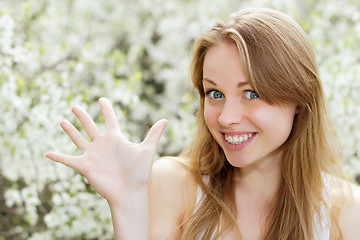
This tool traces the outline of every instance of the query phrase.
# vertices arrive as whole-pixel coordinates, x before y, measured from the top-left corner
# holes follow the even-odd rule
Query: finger
[[[79,106],[74,106],[72,109],[73,112],[79,120],[84,129],[91,140],[93,140],[99,136],[101,136],[101,133],[99,129],[93,120],[88,114],[88,113]]]
[[[107,131],[112,130],[118,130],[120,129],[118,123],[116,115],[112,106],[109,100],[105,98],[100,98],[99,101],[100,106],[102,110],[104,118]]]
[[[157,122],[152,126],[142,144],[153,146],[155,149],[157,145],[166,126],[168,121],[166,119],[162,119]]]
[[[79,171],[79,158],[80,157],[63,154],[52,152],[48,152],[45,156],[49,159],[63,164],[74,169],[74,170]]]
[[[63,120],[60,124],[60,125],[67,134],[71,139],[73,142],[80,150],[84,151],[88,142],[84,136],[68,121],[67,120]]]

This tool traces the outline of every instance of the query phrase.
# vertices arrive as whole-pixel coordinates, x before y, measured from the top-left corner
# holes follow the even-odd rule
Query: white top
[[[330,224],[331,224],[329,212],[326,210],[326,206],[322,205],[320,209],[320,216],[314,216],[314,220],[315,224],[313,232],[314,232],[314,240],[329,240],[330,238]],[[329,183],[328,179],[324,177],[324,183],[325,185],[323,191],[324,201],[326,202],[330,202],[329,199]],[[197,190],[196,203],[196,207],[194,211],[194,212],[198,211],[200,200],[201,202],[204,194],[200,186],[198,186]],[[214,233],[212,237],[210,240],[215,240]],[[205,183],[209,182],[206,178]],[[199,237],[202,238],[204,234],[204,233]],[[220,238],[216,240],[221,240]]]
[[[322,205],[320,209],[320,216],[314,216],[314,220],[315,224],[314,229],[314,240],[329,240],[330,238],[330,233],[331,223],[330,214],[327,210],[325,205]],[[327,175],[323,175],[324,185],[323,193],[324,201],[329,203],[329,209],[331,209],[330,192],[330,185],[328,177],[325,176]]]

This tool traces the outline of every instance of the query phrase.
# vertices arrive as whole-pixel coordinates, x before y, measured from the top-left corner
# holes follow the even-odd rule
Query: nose
[[[243,121],[244,117],[244,110],[242,106],[238,102],[230,101],[226,101],[223,105],[219,116],[218,119],[219,124],[227,128],[235,126]]]

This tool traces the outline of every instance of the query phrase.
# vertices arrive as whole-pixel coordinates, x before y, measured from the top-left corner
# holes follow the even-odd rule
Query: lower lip
[[[248,140],[247,140],[242,143],[236,145],[230,144],[227,140],[226,142],[225,135],[224,133],[223,135],[223,140],[225,144],[225,147],[230,150],[233,151],[240,151],[242,150],[249,145],[257,134],[258,133],[255,133],[251,136],[253,137],[248,138]]]

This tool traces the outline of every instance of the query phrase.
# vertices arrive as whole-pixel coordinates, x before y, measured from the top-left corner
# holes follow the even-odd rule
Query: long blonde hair
[[[184,221],[182,239],[206,239],[217,238],[235,225],[236,211],[233,189],[233,167],[228,163],[222,150],[210,133],[204,121],[204,91],[202,83],[204,58],[211,47],[222,42],[231,41],[237,45],[241,59],[244,73],[250,85],[258,94],[262,100],[270,104],[280,104],[294,103],[299,107],[294,122],[292,131],[285,144],[281,170],[282,176],[281,185],[274,199],[274,203],[271,207],[272,211],[268,218],[266,229],[262,231],[264,239],[288,239],[307,240],[313,239],[313,233],[315,224],[314,216],[320,216],[320,206],[330,208],[323,195],[324,183],[324,173],[343,177],[340,165],[341,151],[334,129],[327,113],[323,88],[319,77],[315,58],[311,44],[306,34],[296,22],[286,15],[278,11],[267,9],[246,9],[230,15],[227,21],[216,24],[212,29],[204,33],[194,44],[190,69],[191,80],[200,97],[200,104],[197,115],[198,119],[198,130],[194,141],[184,154],[189,161],[187,165],[204,193],[204,199],[200,202],[191,218]],[[331,223],[337,226],[336,216],[331,214]]]

